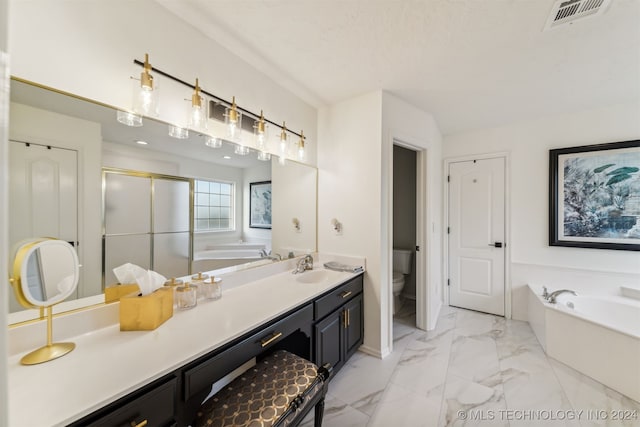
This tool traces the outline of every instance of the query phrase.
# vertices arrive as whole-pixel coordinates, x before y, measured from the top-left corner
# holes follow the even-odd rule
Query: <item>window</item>
[[[235,184],[231,183],[195,180],[194,209],[194,219],[195,231],[229,231],[234,229],[234,220],[233,216],[234,208],[233,197]]]

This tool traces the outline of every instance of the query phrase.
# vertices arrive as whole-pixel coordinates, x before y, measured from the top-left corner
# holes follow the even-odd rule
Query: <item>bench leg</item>
[[[324,397],[316,404],[315,408],[314,419],[314,427],[321,427],[322,425],[323,416],[324,412],[325,401]]]

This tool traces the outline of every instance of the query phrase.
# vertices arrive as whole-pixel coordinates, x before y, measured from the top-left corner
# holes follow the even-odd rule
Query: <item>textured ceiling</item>
[[[640,0],[614,0],[604,14],[548,31],[541,31],[553,6],[554,0],[251,0],[225,1],[193,0],[156,0],[162,5],[315,106],[329,105],[372,90],[384,89],[433,114],[444,134],[499,125],[540,116],[576,111],[627,102],[640,102]]]

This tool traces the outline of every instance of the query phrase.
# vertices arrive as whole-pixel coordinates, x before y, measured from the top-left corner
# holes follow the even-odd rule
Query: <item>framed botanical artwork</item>
[[[640,251],[640,140],[628,141],[550,150],[549,245],[556,246]]]
[[[271,181],[263,181],[259,182],[250,183],[250,211],[249,226],[252,228],[272,229],[272,200]]]

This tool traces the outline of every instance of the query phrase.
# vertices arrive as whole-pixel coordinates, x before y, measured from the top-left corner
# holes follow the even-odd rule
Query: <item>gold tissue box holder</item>
[[[167,320],[173,316],[173,289],[169,288],[161,288],[148,295],[138,296],[138,292],[123,296],[120,300],[119,314],[121,331],[145,331],[154,330]]]
[[[132,293],[139,293],[139,286],[135,283],[131,284],[118,284],[110,286],[105,288],[104,293],[105,299],[105,303],[109,303],[119,301],[123,296],[128,295]]]

